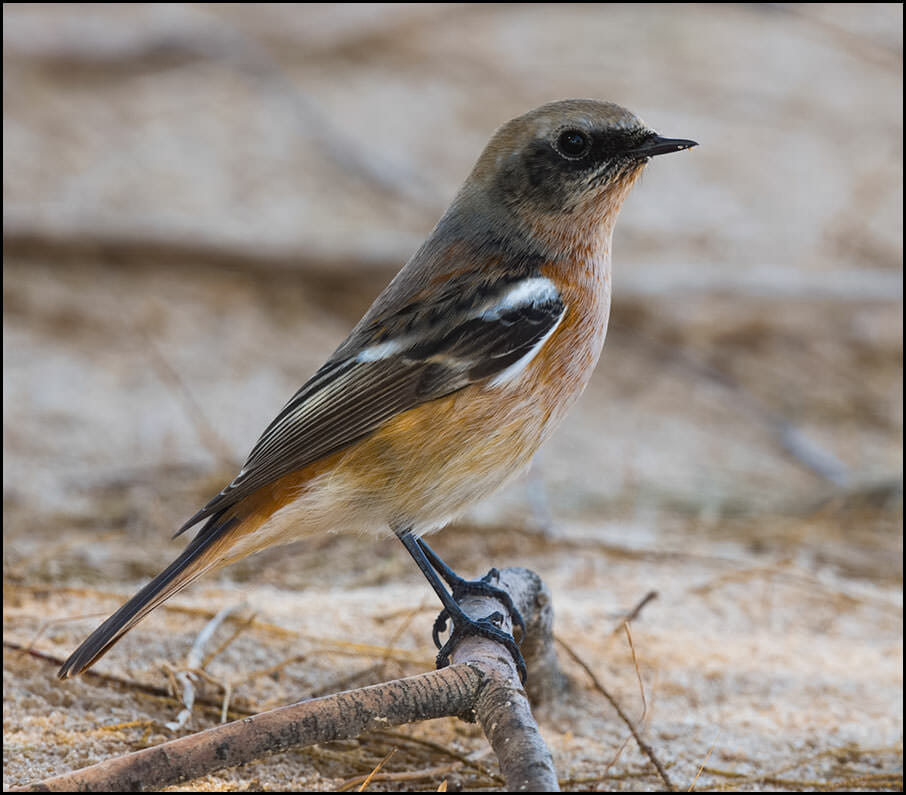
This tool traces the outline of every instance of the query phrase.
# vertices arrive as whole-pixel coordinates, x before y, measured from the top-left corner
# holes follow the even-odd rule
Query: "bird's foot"
[[[503,631],[499,626],[504,618],[498,611],[482,619],[473,619],[460,610],[458,615],[452,615],[448,609],[443,609],[435,621],[432,634],[435,644],[439,649],[437,657],[437,667],[442,668],[449,664],[450,654],[455,646],[466,636],[475,635],[497,641],[509,650],[514,659],[522,682],[524,683],[527,675],[525,663],[514,636]],[[496,599],[503,603],[512,620],[514,627],[518,626],[520,630],[520,640],[525,637],[526,630],[524,620],[512,601],[508,592],[490,584],[491,579],[496,580],[499,576],[497,569],[492,569],[480,580],[466,580],[459,577],[451,586],[453,598],[458,604],[463,596],[472,595],[485,596]],[[445,643],[441,644],[440,634],[446,630],[448,620],[452,626],[450,634]]]

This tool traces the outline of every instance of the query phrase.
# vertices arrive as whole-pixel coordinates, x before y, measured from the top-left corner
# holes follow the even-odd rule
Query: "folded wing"
[[[474,383],[492,380],[534,355],[563,318],[567,307],[552,282],[538,274],[490,283],[451,280],[429,307],[415,301],[356,329],[324,366],[295,394],[261,436],[236,478],[183,526],[177,535],[205,518],[216,516],[258,489],[339,450],[368,435],[392,417],[428,401],[440,398]]]

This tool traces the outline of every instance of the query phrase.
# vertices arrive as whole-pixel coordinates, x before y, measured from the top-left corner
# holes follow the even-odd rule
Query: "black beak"
[[[684,139],[672,139],[654,135],[641,145],[624,153],[633,157],[644,158],[681,151],[699,145],[695,141]]]

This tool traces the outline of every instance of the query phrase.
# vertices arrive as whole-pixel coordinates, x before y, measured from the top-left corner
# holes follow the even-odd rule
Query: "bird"
[[[514,635],[499,629],[500,614],[475,620],[456,603],[465,592],[498,595],[524,637],[524,623],[507,595],[485,578],[469,581],[456,574],[422,538],[520,475],[583,391],[599,359],[606,332],[611,300],[611,249],[615,221],[624,200],[652,157],[696,147],[696,141],[662,137],[629,110],[611,102],[574,98],[548,103],[503,124],[493,135],[459,192],[430,234],[324,364],[297,391],[262,433],[236,477],[186,522],[175,535],[202,524],[181,555],[105,621],[67,659],[57,674],[62,680],[84,672],[153,609],[204,574],[268,547],[323,533],[346,531],[398,537],[426,578],[444,607],[434,626],[438,668],[448,664],[451,647],[464,635],[475,634],[498,640],[513,656],[524,682],[525,665]],[[439,642],[449,620],[449,640]]]

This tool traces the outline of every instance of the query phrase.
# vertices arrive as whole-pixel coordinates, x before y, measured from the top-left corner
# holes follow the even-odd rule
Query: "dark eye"
[[[589,151],[591,143],[588,134],[578,130],[568,129],[560,133],[557,140],[557,148],[562,155],[569,158],[579,158],[585,155]]]

